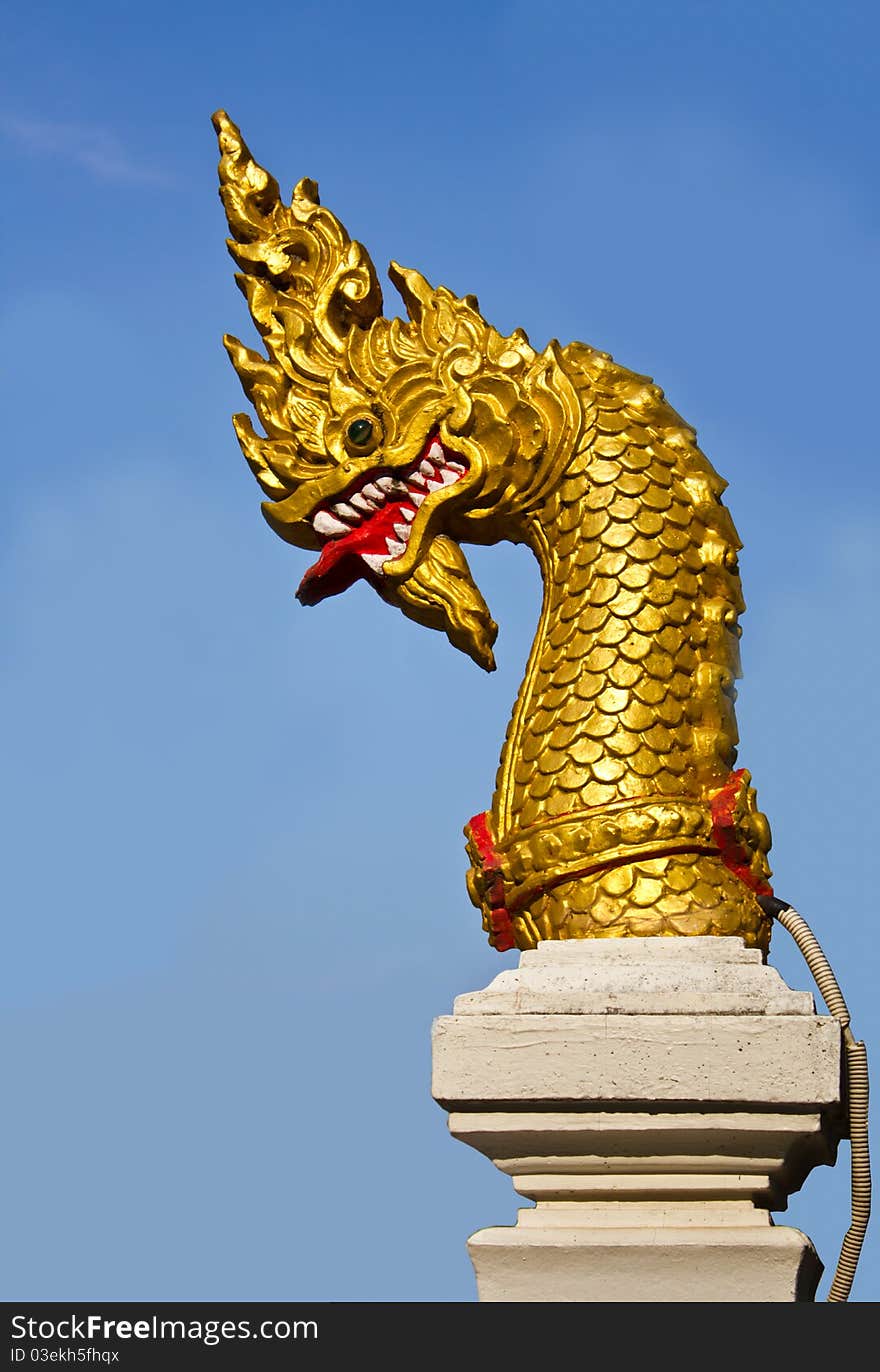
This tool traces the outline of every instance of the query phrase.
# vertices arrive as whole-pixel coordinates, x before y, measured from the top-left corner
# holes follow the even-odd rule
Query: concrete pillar
[[[516,1226],[482,1229],[468,1240],[481,1301],[594,1302],[811,1301],[823,1267],[808,1237],[771,1219],[817,1164],[834,1162],[842,1129],[840,1028],[833,1018],[816,1014],[811,994],[791,990],[760,954],[733,937],[655,938],[544,942],[481,991],[457,997],[453,1014],[435,1020],[433,1035],[433,1095],[448,1112],[451,1134],[489,1157],[535,1205],[519,1210]]]

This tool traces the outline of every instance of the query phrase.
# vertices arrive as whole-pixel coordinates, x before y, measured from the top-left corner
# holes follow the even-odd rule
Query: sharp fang
[[[409,499],[413,502],[416,507],[419,507],[426,497],[426,492],[422,492],[417,490],[410,490],[408,494]]]
[[[391,476],[387,474],[375,478],[373,485],[377,487],[383,492],[388,492],[395,483],[395,479]]]
[[[388,555],[384,554],[378,554],[362,553],[360,555],[365,563],[375,572],[382,572],[383,566],[388,559]]]
[[[414,472],[409,476],[408,480],[410,487],[414,485],[420,488],[425,485],[424,477],[418,472]]]
[[[405,523],[395,523],[393,526],[394,531],[404,543],[407,541],[410,533],[409,525]]]
[[[365,514],[372,514],[375,508],[372,502],[365,498],[361,492],[356,492],[350,498],[350,504],[358,511]]]
[[[428,480],[426,483],[428,492],[433,492],[441,488],[444,483],[440,480]]]
[[[457,461],[450,459],[448,459],[445,464],[447,468],[452,470],[460,475],[464,473],[467,469],[465,465]]]
[[[458,473],[447,468],[445,468],[440,472],[441,479],[444,485],[451,484],[458,480]]]
[[[433,459],[438,463],[444,459],[444,451],[439,440],[435,439],[430,447],[426,456]]]
[[[335,517],[329,511],[323,510],[317,513],[312,521],[313,527],[317,533],[331,537],[348,534],[351,530],[350,525]]]
[[[406,551],[406,544],[394,540],[386,536],[386,546],[390,555],[395,558]]]
[[[401,509],[401,513],[404,519],[411,523],[415,519],[416,511],[415,509],[411,509],[404,505]]]
[[[360,513],[347,504],[341,502],[333,505],[332,509],[335,514],[347,520],[351,523],[361,523],[361,517]]]
[[[377,483],[368,483],[361,489],[361,494],[376,505],[384,502],[384,493]]]
[[[420,463],[419,470],[426,478],[434,475],[435,469],[434,465],[426,459],[423,459]]]

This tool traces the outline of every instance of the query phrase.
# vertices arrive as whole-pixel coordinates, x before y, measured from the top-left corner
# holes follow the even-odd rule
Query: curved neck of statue
[[[736,546],[707,529],[670,464],[655,463],[648,474],[608,473],[586,458],[579,471],[575,461],[543,508],[529,518],[524,536],[538,559],[545,587],[541,617],[502,756],[493,808],[498,837],[565,814],[653,795],[703,797],[726,781],[735,758],[734,679],[737,672],[736,614],[741,605],[737,575],[727,569]]]

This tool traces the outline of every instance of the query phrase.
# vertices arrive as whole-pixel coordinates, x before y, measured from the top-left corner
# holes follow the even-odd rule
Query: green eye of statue
[[[351,443],[359,447],[365,446],[370,440],[373,434],[373,424],[369,419],[361,418],[352,422],[349,426],[347,432],[348,437]]]

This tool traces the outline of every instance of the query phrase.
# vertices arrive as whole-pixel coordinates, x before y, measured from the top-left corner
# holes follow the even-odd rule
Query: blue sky
[[[6,1299],[473,1301],[467,1234],[515,1218],[515,1192],[485,1159],[451,1140],[429,1092],[429,1023],[517,958],[489,950],[464,889],[463,821],[485,806],[540,604],[537,571],[523,548],[475,549],[470,564],[500,626],[494,677],[382,604],[365,584],[308,612],[292,598],[308,558],[270,535],[229,422],[242,397],[219,341],[226,329],[254,341],[226,254],[210,113],[223,105],[285,189],[307,174],[383,271],[392,256],[479,302],[502,331],[522,325],[536,344],[579,337],[657,379],[730,486],[727,498],[745,545],[740,751],[773,827],[775,888],[810,920],[878,1062],[876,894],[878,459],[876,407],[878,16],[870,3],[508,3],[421,5],[39,4],[6,14],[0,129],[7,204],[0,344],[6,381],[3,534],[4,975]],[[831,1276],[848,1218],[848,1148],[835,1168],[815,1171],[783,1217],[812,1236]],[[869,1235],[852,1299],[880,1297],[880,1248]],[[770,958],[793,987],[810,987],[809,976],[780,929]]]

